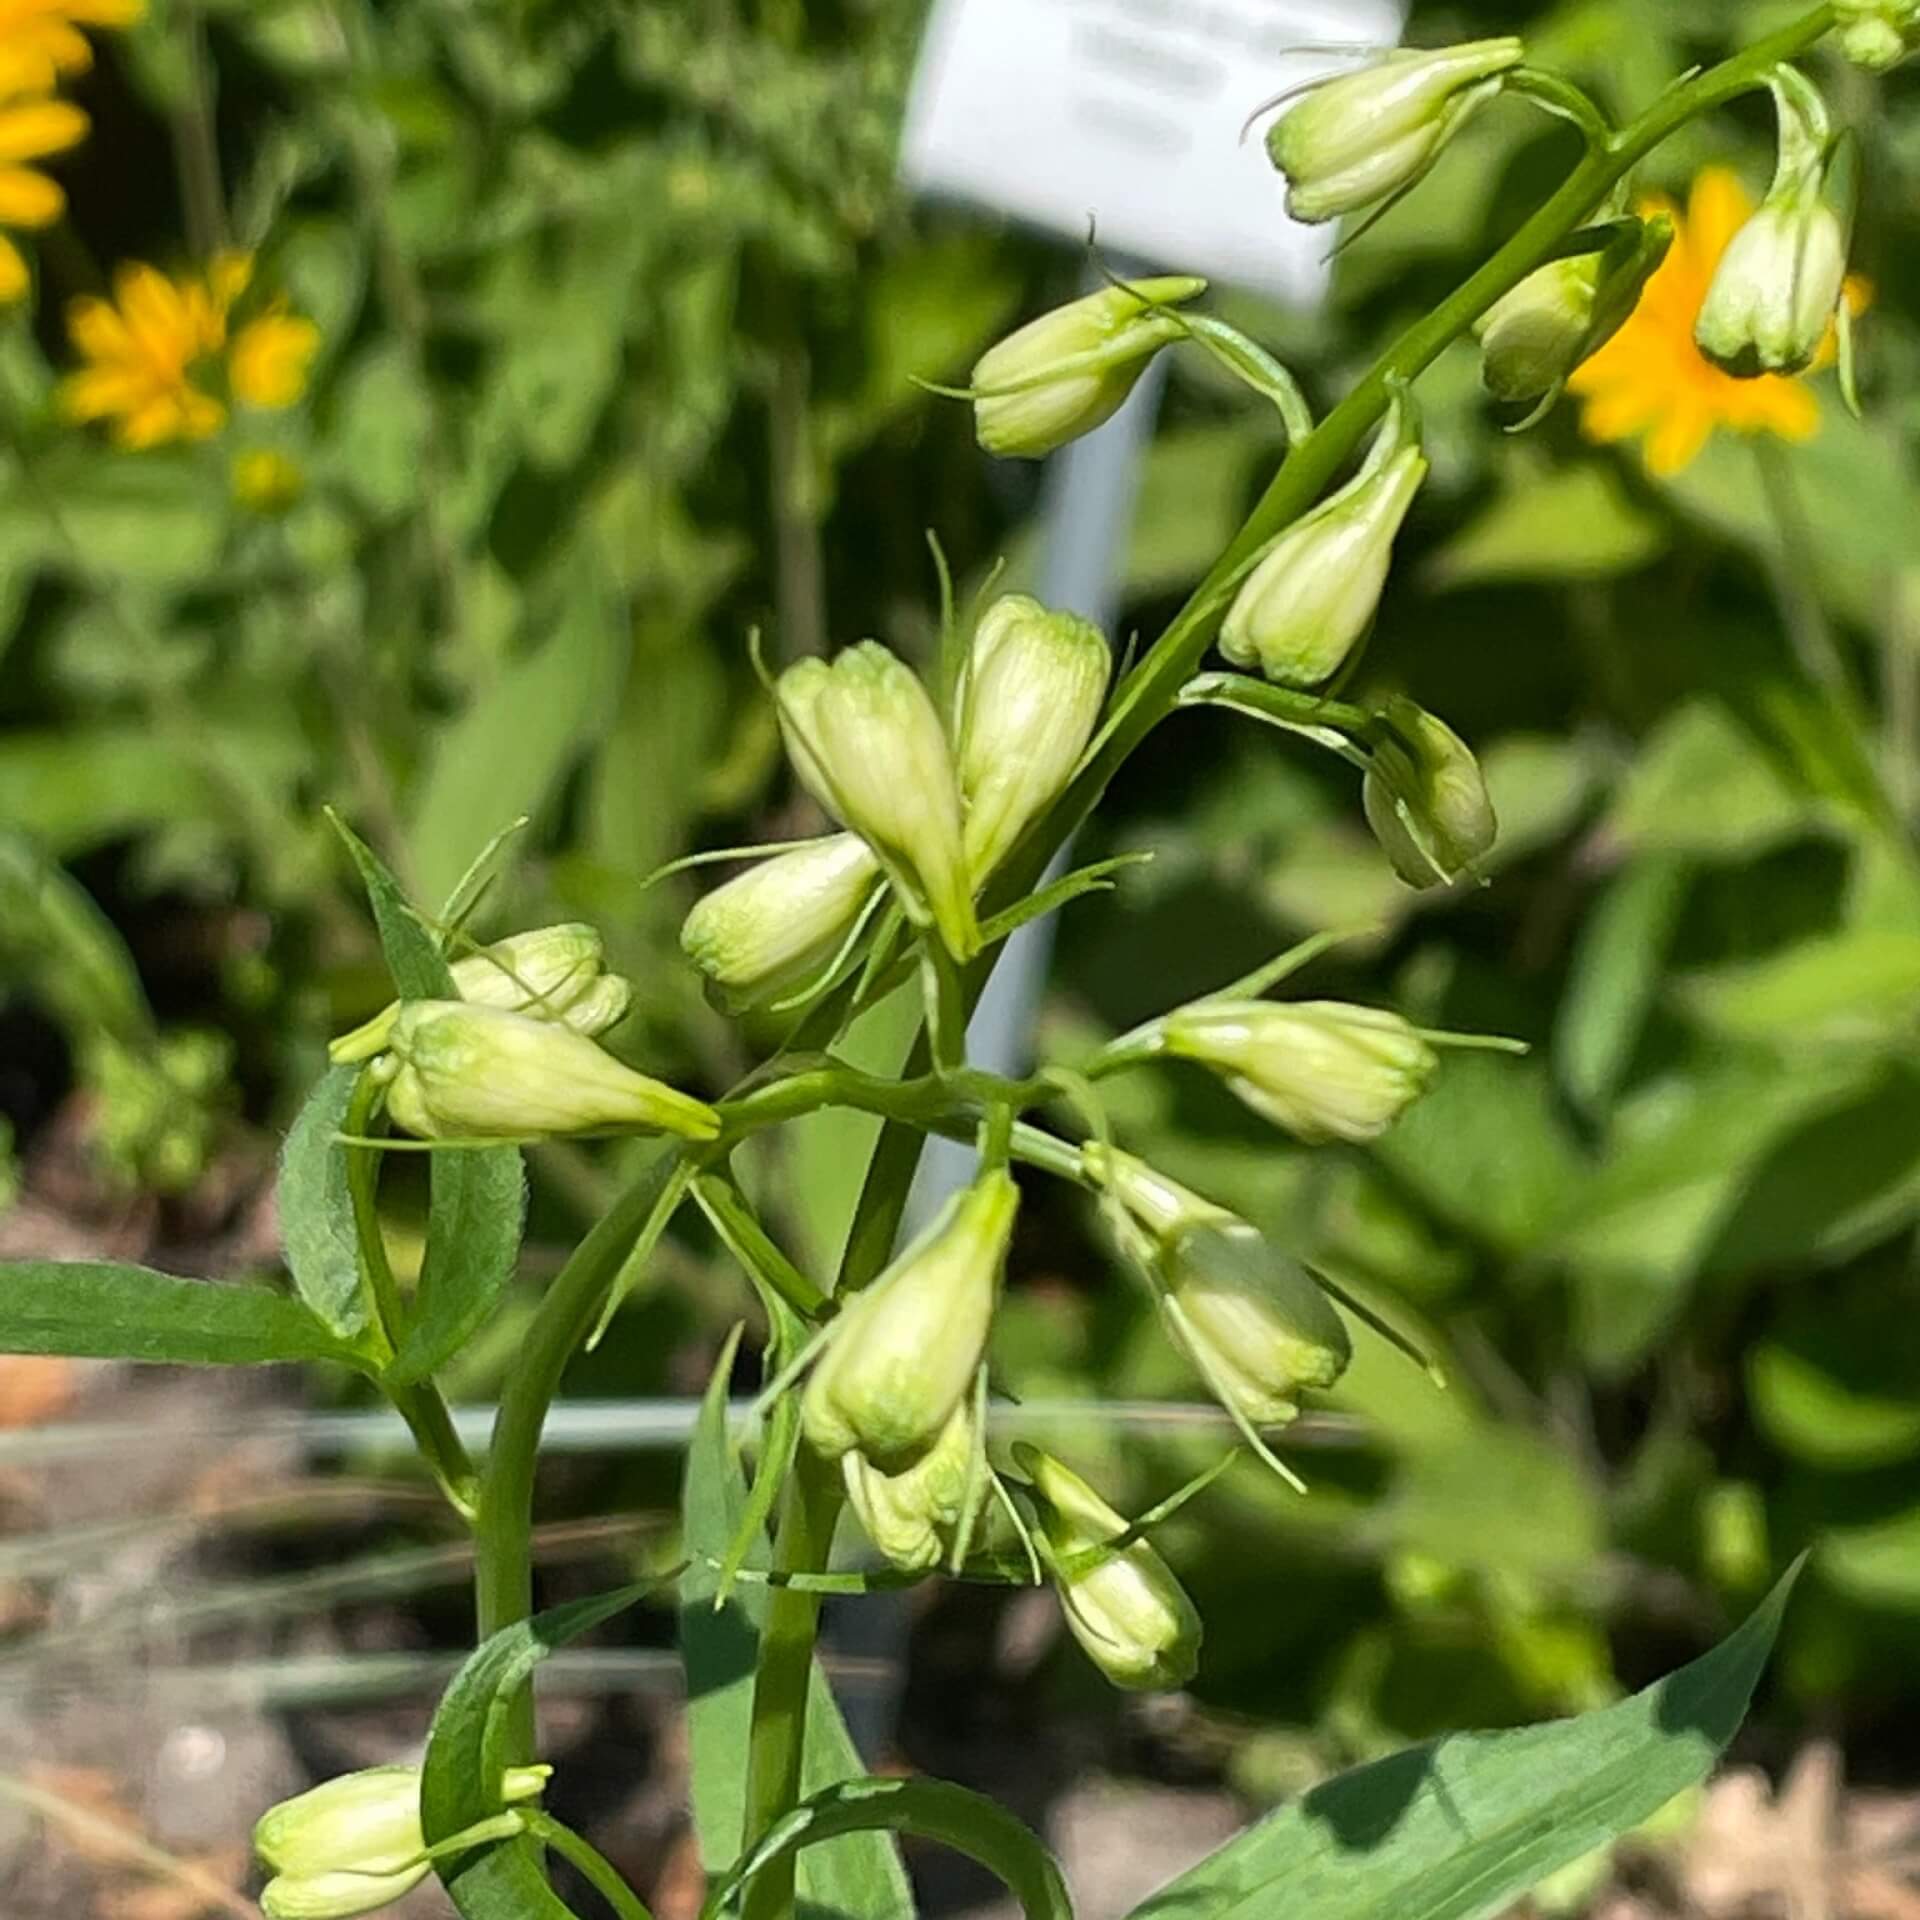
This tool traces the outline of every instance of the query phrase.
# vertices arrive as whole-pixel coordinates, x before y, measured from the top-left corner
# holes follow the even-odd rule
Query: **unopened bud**
[[[966,805],[964,843],[969,874],[976,885],[988,877],[1067,785],[1092,734],[1104,702],[1112,664],[1109,646],[1099,628],[1069,613],[1051,611],[1025,595],[999,598],[982,616],[975,633],[963,690],[958,739],[959,776]]]
[[[1185,1590],[1150,1543],[1139,1539],[1117,1552],[1100,1552],[1125,1535],[1130,1524],[1083,1480],[1055,1458],[1023,1443],[1013,1448],[1016,1461],[1031,1480],[1067,1623],[1085,1652],[1114,1685],[1131,1690],[1171,1689],[1185,1684],[1197,1670],[1203,1623]]]
[[[1363,806],[1370,826],[1399,878],[1416,889],[1446,884],[1471,871],[1494,848],[1499,825],[1479,762],[1463,740],[1439,718],[1398,696],[1383,710],[1392,730],[1378,747],[1363,783]]]
[[[1256,668],[1276,684],[1301,689],[1317,688],[1335,675],[1372,625],[1388,577],[1396,535],[1429,467],[1417,444],[1388,451],[1396,428],[1390,423],[1367,466],[1347,487],[1281,534],[1244,582],[1223,623],[1219,642],[1222,653],[1237,666]]]
[[[1155,353],[1185,331],[1178,317],[1167,310],[1198,297],[1207,282],[1192,276],[1162,276],[1123,287],[1110,286],[1035,319],[986,351],[972,372],[976,434],[981,448],[999,457],[1040,458],[1101,425],[1121,407]]]
[[[1176,1010],[1160,1022],[1167,1053],[1212,1067],[1248,1106],[1304,1142],[1365,1142],[1380,1136],[1426,1089],[1437,1067],[1437,1056],[1418,1030],[1391,1011],[1342,1003],[1213,1000]]]
[[[589,1039],[565,1026],[500,1009],[448,1001],[403,1002],[389,1036],[389,1051],[375,1069],[386,1077],[389,1116],[404,1130],[424,1139],[518,1138],[606,1131],[668,1133],[701,1140],[717,1137],[720,1119],[709,1105],[625,1066]]]
[[[987,1344],[1019,1194],[1005,1171],[988,1171],[948,1203],[934,1223],[879,1278],[848,1300],[808,1381],[803,1402],[803,1428],[812,1447],[831,1460],[856,1449],[883,1472],[898,1473],[920,1460],[941,1436],[972,1387]]]
[[[518,933],[457,960],[449,970],[458,996],[465,1003],[524,1013],[542,1020],[559,1022],[588,1037],[605,1031],[624,1018],[631,1001],[631,983],[604,970],[604,943],[596,928],[576,922]],[[395,1001],[358,1029],[332,1042],[329,1051],[335,1063],[367,1059],[384,1049],[402,1003]]]
[[[1562,387],[1580,365],[1604,347],[1630,318],[1646,286],[1672,246],[1674,223],[1663,215],[1649,222],[1632,221],[1604,250],[1550,263],[1527,277],[1488,311],[1476,328],[1483,349],[1483,380],[1492,397],[1505,406],[1539,401]]]
[[[767,858],[704,896],[689,913],[680,933],[681,948],[730,1011],[764,1004],[820,972],[839,952],[870,897],[881,870],[878,858],[858,834],[846,833]]]
[[[847,1496],[873,1544],[892,1565],[911,1572],[934,1568],[944,1558],[964,1519],[969,1490],[975,1481],[976,1429],[971,1401],[964,1398],[937,1439],[921,1459],[897,1473],[889,1474],[853,1449],[841,1458]],[[986,1490],[983,1476],[974,1494]]]
[[[1522,41],[1502,36],[1435,51],[1397,50],[1358,71],[1318,83],[1275,123],[1267,138],[1269,156],[1288,181],[1288,211],[1298,220],[1319,223],[1371,205],[1416,184],[1470,115],[1498,91],[1502,76],[1523,61]]]
[[[1824,348],[1843,299],[1853,210],[1851,163],[1838,165],[1826,110],[1816,88],[1793,68],[1778,68],[1772,82],[1779,118],[1779,159],[1768,197],[1730,242],[1719,264],[1696,323],[1695,340],[1704,356],[1738,378],[1798,373],[1812,364]]]
[[[1914,0],[1836,0],[1841,48],[1849,60],[1871,71],[1884,72],[1899,64],[1920,40],[1920,5]]]
[[[1301,1390],[1331,1387],[1351,1360],[1351,1339],[1339,1314],[1312,1277],[1249,1224],[1130,1155],[1089,1144],[1082,1152],[1087,1171],[1122,1203],[1145,1233],[1142,1250],[1168,1330],[1208,1382],[1243,1420],[1254,1426],[1282,1426],[1297,1417]]]
[[[845,649],[831,664],[814,658],[798,663],[781,676],[775,694],[795,771],[822,805],[867,842],[885,867],[905,913],[917,926],[934,926],[956,959],[971,958],[979,939],[964,855],[961,796],[951,754],[938,714],[917,676],[888,649],[870,640]]]
[[[397,1901],[430,1873],[420,1813],[420,1771],[415,1767],[389,1766],[338,1777],[270,1809],[255,1826],[254,1851],[274,1876],[261,1895],[261,1907],[270,1920],[351,1920]],[[509,1806],[539,1797],[552,1770],[547,1766],[509,1768],[503,1779],[503,1798]]]

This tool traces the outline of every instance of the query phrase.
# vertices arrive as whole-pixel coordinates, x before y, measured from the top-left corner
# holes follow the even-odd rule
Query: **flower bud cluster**
[[[255,1852],[272,1876],[260,1898],[267,1920],[348,1920],[389,1907],[425,1879],[431,1870],[421,1822],[419,1768],[388,1765],[338,1777],[270,1809],[257,1824],[253,1838]],[[552,1771],[546,1765],[508,1768],[503,1780],[503,1799],[509,1807],[539,1798]]]

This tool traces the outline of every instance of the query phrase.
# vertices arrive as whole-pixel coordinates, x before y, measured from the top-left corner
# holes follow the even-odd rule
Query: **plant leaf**
[[[1072,1907],[1060,1870],[1034,1835],[1016,1818],[987,1797],[949,1783],[931,1780],[862,1778],[844,1781],[813,1796],[783,1820],[713,1888],[702,1911],[702,1920],[716,1920],[732,1895],[756,1872],[778,1857],[839,1836],[869,1831],[905,1831],[940,1842],[982,1863],[1015,1894],[1028,1920],[1072,1920]]]
[[[458,997],[448,964],[436,940],[383,860],[331,809],[328,816],[345,845],[366,889],[386,961],[401,999],[454,999]]]
[[[0,1351],[183,1364],[243,1365],[319,1359],[358,1360],[301,1302],[259,1287],[189,1280],[128,1264],[37,1261],[0,1265]]]
[[[557,1648],[646,1597],[659,1583],[643,1583],[575,1602],[505,1628],[488,1639],[469,1657],[443,1696],[433,1720],[422,1772],[421,1811],[424,1835],[430,1845],[458,1834],[503,1810],[499,1788],[506,1767],[519,1757],[509,1752],[509,1724],[514,1702],[538,1664]],[[548,1884],[536,1842],[519,1838],[437,1862],[436,1872],[464,1920],[575,1920],[573,1913]]]
[[[350,1342],[365,1329],[368,1317],[347,1175],[346,1150],[334,1137],[342,1127],[361,1069],[356,1063],[331,1067],[310,1092],[283,1144],[277,1188],[277,1206],[288,1269],[298,1294],[312,1312],[336,1337]]]
[[[727,1388],[733,1349],[730,1342],[710,1383],[689,1448],[683,1502],[684,1550],[690,1563],[681,1583],[680,1642],[686,1669],[693,1810],[704,1864],[714,1873],[734,1864],[744,1845],[745,1768],[758,1637],[770,1596],[759,1584],[740,1584],[716,1610],[719,1571],[746,1511],[747,1489],[727,1432]],[[823,1920],[898,1920],[913,1911],[913,1898],[896,1847],[884,1833],[866,1831],[802,1856],[797,1873],[802,1912]],[[816,1666],[808,1702],[805,1787],[816,1791],[863,1772],[826,1682]],[[747,1566],[764,1570],[769,1558],[764,1539],[746,1557]]]
[[[528,1192],[520,1151],[512,1146],[446,1151],[432,1154],[428,1230],[416,1297],[416,1313],[388,1375],[400,1384],[421,1380],[446,1361],[488,1320],[516,1269]]]
[[[1300,1913],[1324,1920],[1469,1920],[1498,1912],[1560,1867],[1631,1829],[1706,1775],[1742,1720],[1800,1568],[1798,1562],[1742,1627],[1715,1650],[1627,1701],[1567,1720],[1511,1732],[1452,1735],[1342,1774],[1250,1829],[1136,1909],[1132,1920],[1266,1920],[1275,1913]]]

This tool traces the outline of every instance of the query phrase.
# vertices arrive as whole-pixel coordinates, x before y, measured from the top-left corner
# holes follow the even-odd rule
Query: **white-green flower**
[[[938,714],[916,674],[886,648],[870,640],[845,649],[830,663],[813,658],[783,673],[775,689],[783,731],[797,775],[825,808],[866,841],[885,867],[905,914],[918,926],[933,926],[956,959],[970,959],[979,940],[964,852],[961,795],[950,749]]]
[[[1440,719],[1400,696],[1383,709],[1388,726],[1362,784],[1365,815],[1397,875],[1409,886],[1425,888],[1446,884],[1475,869],[1497,842],[1498,821],[1479,762],[1463,740]]]
[[[1268,155],[1288,181],[1288,210],[1298,220],[1320,223],[1372,205],[1417,183],[1469,116],[1499,89],[1502,76],[1521,63],[1524,49],[1519,39],[1501,36],[1436,51],[1396,50],[1357,71],[1321,82],[1282,115],[1267,136]]]
[[[841,950],[882,874],[878,858],[858,834],[845,833],[768,857],[704,896],[687,916],[679,936],[683,951],[725,1005],[732,1010],[764,1004],[821,972]]]
[[[1390,422],[1374,455],[1354,482],[1279,535],[1245,580],[1222,625],[1219,646],[1233,664],[1258,671],[1276,684],[1299,689],[1318,688],[1340,670],[1373,623],[1390,571],[1395,539],[1429,466],[1417,444],[1391,448],[1396,427]]]
[[[1008,595],[992,603],[978,622],[963,683],[957,732],[959,776],[966,808],[964,842],[969,875],[976,886],[988,877],[1067,785],[1093,732],[1105,699],[1112,663],[1107,640],[1096,626],[1069,613],[1051,611],[1026,595]]]
[[[423,1139],[518,1138],[605,1131],[670,1133],[693,1139],[713,1139],[719,1131],[718,1116],[708,1104],[627,1067],[592,1041],[565,1026],[498,1009],[448,1001],[405,1001],[391,1026],[388,1051],[374,1067],[386,1081],[387,1110],[398,1127]]]
[[[880,1470],[894,1475],[915,1464],[936,1444],[971,1390],[987,1345],[1019,1192],[1005,1171],[988,1171],[948,1203],[938,1218],[877,1280],[848,1299],[807,1382],[803,1400],[803,1432],[816,1451],[834,1461],[855,1449]]]
[[[1417,1029],[1391,1011],[1342,1003],[1208,1000],[1174,1011],[1159,1023],[1166,1053],[1207,1065],[1252,1109],[1305,1142],[1365,1142],[1380,1136],[1427,1088],[1439,1064],[1433,1048]]]
[[[1170,1689],[1186,1684],[1197,1670],[1203,1626],[1189,1596],[1153,1546],[1141,1539],[1112,1554],[1100,1551],[1125,1535],[1129,1523],[1084,1481],[1052,1456],[1021,1443],[1013,1449],[1018,1463],[1031,1480],[1065,1618],[1081,1647],[1114,1685],[1131,1690]]]
[[[910,1571],[932,1569],[945,1558],[964,1520],[970,1487],[976,1500],[985,1489],[984,1475],[976,1476],[977,1433],[971,1400],[964,1397],[937,1438],[919,1461],[890,1474],[853,1449],[842,1455],[843,1477],[848,1499],[873,1544],[892,1565]]]
[[[1193,299],[1206,289],[1206,281],[1190,276],[1162,276],[1126,287],[1110,286],[1038,317],[988,349],[972,372],[976,433],[983,450],[1000,457],[1041,458],[1102,424],[1120,408],[1156,352],[1183,334],[1182,324],[1169,310]]]

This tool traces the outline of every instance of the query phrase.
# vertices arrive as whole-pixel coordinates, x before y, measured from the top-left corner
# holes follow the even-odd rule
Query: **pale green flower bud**
[[[1245,580],[1223,624],[1218,645],[1235,666],[1256,668],[1276,684],[1301,689],[1317,688],[1336,674],[1372,624],[1389,574],[1395,538],[1429,467],[1418,446],[1406,446],[1368,465],[1347,487],[1281,534]]]
[[[1162,276],[1123,287],[1110,286],[1033,320],[986,351],[972,372],[976,434],[981,448],[999,457],[1040,458],[1103,424],[1121,407],[1155,353],[1184,333],[1180,320],[1165,310],[1190,301],[1205,290],[1205,280],[1190,276]]]
[[[420,1772],[414,1767],[393,1766],[370,1769],[333,1779],[269,1810],[254,1828],[254,1849],[274,1877],[262,1894],[261,1905],[270,1920],[350,1920],[396,1901],[430,1873],[419,1808]],[[544,1765],[508,1769],[503,1781],[503,1797],[509,1806],[538,1798],[552,1770]]]
[[[892,1565],[911,1572],[930,1569],[942,1562],[963,1522],[975,1462],[977,1437],[971,1401],[964,1397],[938,1438],[921,1459],[897,1473],[889,1474],[852,1449],[842,1456],[843,1476],[848,1498],[873,1544]],[[986,1491],[983,1475],[974,1497]]]
[[[720,1119],[708,1104],[634,1071],[569,1027],[498,1009],[448,1001],[403,1002],[390,1034],[390,1050],[376,1067],[387,1079],[387,1110],[397,1126],[423,1139],[516,1138],[604,1131],[663,1132],[701,1140],[717,1137]]]
[[[624,1019],[631,1001],[631,984],[604,970],[604,943],[596,928],[576,922],[516,934],[457,960],[450,969],[457,996],[464,1002],[518,1012],[561,1023],[591,1038]],[[331,1043],[328,1053],[335,1062],[363,1061],[383,1050],[401,1004],[396,1000],[359,1028]]]
[[[949,746],[937,712],[917,676],[888,649],[870,640],[847,648],[830,664],[813,658],[783,673],[775,689],[782,725],[796,772],[821,804],[866,841],[885,867],[904,911],[916,926],[935,926],[952,955],[964,961],[977,950],[979,938],[964,854],[961,796]]]
[[[882,869],[876,855],[857,834],[847,833],[767,858],[706,895],[690,912],[679,934],[682,950],[730,1011],[765,1004],[819,972],[835,958],[864,908]]]
[[[933,1224],[877,1280],[848,1299],[805,1388],[803,1430],[816,1451],[834,1461],[856,1449],[884,1472],[897,1473],[919,1461],[941,1436],[970,1391],[985,1352],[1018,1200],[1018,1190],[1005,1171],[989,1171],[947,1204]]]
[[[1112,668],[1111,651],[1099,628],[1071,614],[1051,611],[1026,595],[1008,595],[987,608],[975,632],[962,693],[957,755],[960,781],[966,804],[964,843],[969,874],[976,885],[986,879],[1067,785],[1098,722]]]
[[[1498,822],[1478,760],[1460,737],[1440,719],[1399,696],[1383,710],[1393,732],[1378,748],[1362,785],[1365,815],[1397,875],[1409,886],[1420,888],[1449,883],[1471,870],[1489,853],[1497,840]]]
[[[1323,222],[1379,202],[1414,185],[1435,162],[1446,143],[1499,86],[1501,77],[1523,61],[1522,41],[1502,36],[1435,51],[1397,50],[1361,70],[1318,83],[1274,124],[1267,138],[1269,156],[1288,181],[1288,212],[1303,222]]]
[[[1506,406],[1535,402],[1559,390],[1583,362],[1599,351],[1630,317],[1650,279],[1671,247],[1674,223],[1664,216],[1647,223],[1633,222],[1603,251],[1549,263],[1530,275],[1492,307],[1475,328],[1483,348],[1483,379],[1492,398]]]
[[[1163,1312],[1173,1335],[1209,1382],[1248,1423],[1257,1426],[1281,1426],[1297,1418],[1301,1391],[1333,1386],[1352,1360],[1351,1338],[1336,1309],[1308,1274],[1245,1222],[1235,1221],[1185,1226],[1162,1245],[1159,1262]]]
[[[1351,1361],[1351,1337],[1334,1306],[1304,1268],[1290,1260],[1249,1224],[1130,1155],[1090,1145],[1082,1150],[1086,1170],[1115,1196],[1146,1232],[1145,1256],[1168,1331],[1210,1385],[1249,1425],[1282,1426],[1297,1417],[1301,1390],[1333,1386]]]
[[[1184,1685],[1196,1672],[1203,1629],[1194,1604],[1157,1551],[1144,1539],[1102,1558],[1096,1551],[1127,1533],[1129,1523],[1062,1462],[1026,1444],[1014,1447],[1016,1461],[1032,1482],[1067,1624],[1086,1653],[1114,1685],[1131,1690],[1168,1689]]]
[[[1426,1090],[1437,1067],[1437,1055],[1416,1028],[1391,1011],[1334,1002],[1213,1001],[1200,1002],[1167,1015],[1161,1024],[1167,1053],[1211,1066],[1249,1107],[1305,1142],[1366,1142],[1379,1136]]]
[[[1902,62],[1920,37],[1920,5],[1914,0],[1836,0],[1840,21],[1840,43],[1847,58],[1870,71],[1885,72]]]
[[[1780,68],[1772,81],[1779,118],[1779,159],[1768,197],[1727,246],[1696,322],[1695,339],[1703,355],[1740,379],[1804,371],[1820,355],[1843,299],[1852,216],[1852,168],[1838,166],[1825,106],[1810,82],[1792,68]]]

